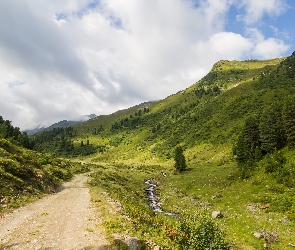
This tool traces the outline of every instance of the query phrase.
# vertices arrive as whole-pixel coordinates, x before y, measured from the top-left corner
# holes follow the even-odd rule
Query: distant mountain
[[[88,114],[90,115],[86,115],[82,116],[80,120],[75,121],[63,120],[53,124],[48,127],[38,127],[34,129],[30,130],[25,130],[24,133],[25,131],[28,135],[32,135],[45,130],[46,131],[51,130],[55,128],[62,127],[67,127],[75,125],[80,124],[90,119],[97,117],[97,115],[93,114]]]

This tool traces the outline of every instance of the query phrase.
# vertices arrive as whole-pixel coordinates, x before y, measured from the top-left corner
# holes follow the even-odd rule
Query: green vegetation
[[[78,125],[66,128],[57,128],[39,133],[30,138],[35,140],[35,149],[41,152],[38,157],[42,159],[35,164],[35,168],[62,179],[68,178],[67,172],[62,166],[50,163],[41,164],[49,154],[70,158],[74,157],[92,164],[92,178],[90,184],[95,203],[105,207],[104,224],[110,237],[114,234],[138,236],[146,247],[156,244],[166,249],[259,249],[287,249],[289,243],[294,244],[295,224],[295,166],[294,162],[295,150],[294,118],[295,110],[295,52],[290,57],[270,60],[224,61],[217,62],[205,77],[190,87],[161,101],[146,103],[105,116],[100,116]],[[151,209],[145,192],[147,179],[152,180],[157,187],[156,191],[161,209],[175,216],[155,212]],[[17,178],[24,175],[23,169],[17,164],[2,163],[5,172],[13,172]],[[221,211],[224,217],[215,219],[210,219],[212,211]],[[114,213],[107,213],[108,201],[117,208]]]
[[[75,174],[84,172],[88,170],[87,166],[76,163],[69,162],[68,160],[54,158],[48,154],[37,153],[33,151],[23,148],[13,144],[4,138],[0,138],[0,213],[9,209],[18,207],[37,198],[49,193],[55,192],[63,181],[69,180]]]
[[[41,152],[49,152],[53,155],[58,156],[71,157],[75,157],[80,155],[85,156],[92,154],[97,152],[97,147],[90,144],[88,138],[85,145],[83,140],[78,144],[74,145],[72,139],[74,136],[74,131],[73,127],[69,126],[69,127],[54,128],[53,130],[43,131],[39,133],[34,136],[35,145],[34,149]]]
[[[183,155],[183,150],[181,146],[177,146],[175,150],[174,159],[175,163],[174,166],[176,170],[177,171],[181,172],[185,170],[187,166],[184,154]]]
[[[20,128],[12,126],[11,121],[7,120],[4,120],[2,116],[0,116],[0,138],[3,138],[18,144],[26,148],[31,149],[34,147],[34,140],[30,139],[26,132],[22,133],[20,132]]]
[[[189,216],[182,219],[179,224],[178,231],[181,232],[177,235],[179,246],[180,244],[180,249],[189,250],[194,250],[192,249],[199,250],[207,249],[218,250],[229,249],[229,245],[225,242],[225,238],[224,234],[213,220],[206,217],[199,218],[195,216]]]

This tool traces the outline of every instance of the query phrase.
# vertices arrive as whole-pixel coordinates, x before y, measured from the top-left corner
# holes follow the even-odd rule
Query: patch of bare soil
[[[103,229],[100,225],[100,218],[97,218],[97,213],[96,208],[92,207],[90,200],[90,196],[88,188],[83,185],[87,180],[86,175],[79,175],[73,181],[66,183],[61,191],[53,195],[48,196],[22,208],[18,209],[11,213],[4,215],[0,220],[0,250],[12,249],[37,250],[43,250],[47,249],[58,250],[65,250],[69,249],[73,250],[92,249],[114,249],[106,239],[104,233]]]

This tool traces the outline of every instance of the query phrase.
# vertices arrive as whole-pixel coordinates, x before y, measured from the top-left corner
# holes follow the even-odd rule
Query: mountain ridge
[[[22,132],[26,132],[28,135],[32,135],[42,131],[47,131],[51,130],[55,128],[62,127],[67,127],[82,123],[86,121],[87,120],[92,119],[98,116],[95,114],[91,114],[89,115],[85,115],[79,120],[63,120],[56,123],[49,125],[51,126],[45,127],[38,127],[34,129],[29,130],[25,130]]]

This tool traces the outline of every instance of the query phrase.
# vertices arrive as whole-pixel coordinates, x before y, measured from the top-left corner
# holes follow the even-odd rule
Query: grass
[[[295,207],[291,205],[287,212],[275,211],[275,199],[281,195],[285,196],[294,203],[293,190],[282,186],[273,179],[265,177],[262,171],[257,169],[254,176],[244,181],[239,179],[235,162],[229,159],[222,165],[219,160],[215,163],[212,159],[206,163],[199,163],[189,164],[189,169],[177,175],[172,167],[150,166],[143,166],[109,165],[99,166],[95,169],[92,182],[92,194],[97,196],[99,206],[103,205],[105,212],[103,217],[105,221],[103,225],[106,227],[109,235],[118,234],[125,234],[137,237],[148,243],[152,238],[154,243],[161,246],[165,249],[178,249],[177,244],[168,237],[167,229],[176,231],[178,220],[160,213],[155,213],[150,209],[144,191],[145,187],[144,180],[151,178],[155,178],[159,186],[157,192],[160,196],[161,207],[166,211],[184,215],[205,214],[210,217],[213,211],[220,211],[225,217],[217,220],[219,227],[224,230],[233,249],[264,249],[265,240],[255,238],[253,234],[264,230],[272,234],[278,234],[279,241],[266,244],[274,249],[287,249],[289,243],[294,243],[295,225],[294,220],[289,219]],[[108,208],[107,197],[112,197],[112,201],[118,201],[119,207],[113,214]],[[269,208],[263,209],[259,207],[269,204]],[[162,176],[161,172],[167,172],[167,177]]]
[[[4,139],[0,139],[0,213],[14,209],[31,202],[45,195],[56,191],[62,182],[71,179],[74,174],[89,171],[88,167],[78,162],[73,162],[63,159],[54,158],[47,154],[39,153],[19,147]]]

